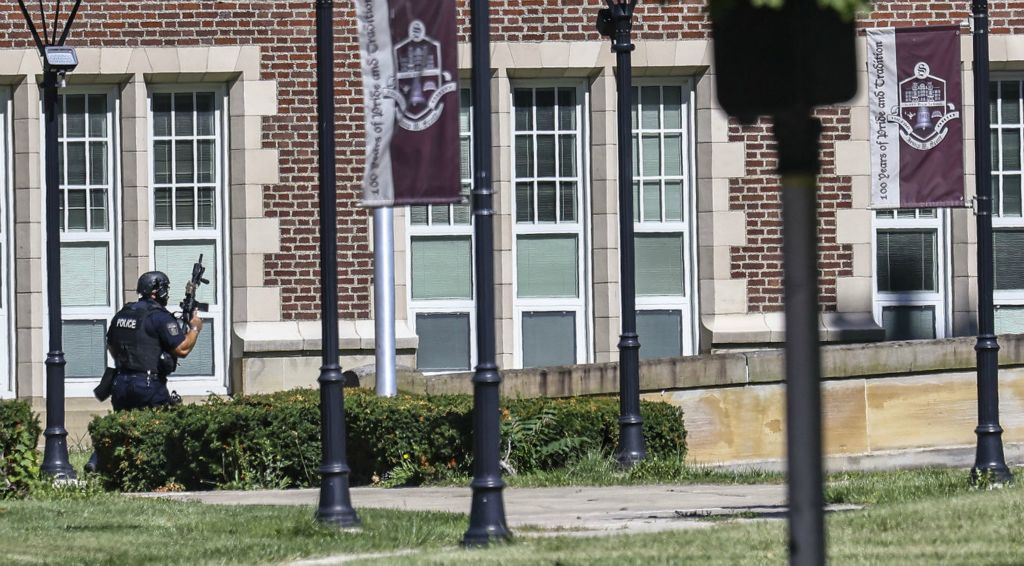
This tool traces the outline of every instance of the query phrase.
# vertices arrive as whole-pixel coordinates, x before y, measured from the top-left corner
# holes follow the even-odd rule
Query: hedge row
[[[37,478],[39,473],[39,465],[37,447],[41,430],[38,416],[32,413],[30,405],[26,402],[14,400],[0,400],[0,498],[16,497],[26,494],[29,488],[29,482]]]
[[[211,397],[206,403],[169,408],[115,413],[93,419],[89,428],[107,486],[125,491],[269,487],[307,487],[319,485],[320,445],[319,391],[314,389],[298,389],[284,392],[227,399]],[[347,389],[345,395],[348,459],[352,484],[364,484],[386,478],[389,472],[412,469],[420,479],[446,473],[470,475],[472,451],[472,396],[429,396],[401,395],[391,398],[378,397],[365,390]],[[518,472],[557,466],[581,451],[591,449],[612,450],[618,438],[618,400],[613,398],[506,400],[501,409],[503,457]],[[649,455],[683,457],[686,437],[680,409],[665,403],[643,402],[641,408]]]

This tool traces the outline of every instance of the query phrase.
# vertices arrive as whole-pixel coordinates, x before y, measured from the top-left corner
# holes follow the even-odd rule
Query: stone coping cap
[[[821,351],[823,379],[876,378],[912,373],[973,370],[976,366],[975,336],[949,339],[886,342],[862,344],[823,345]],[[720,353],[642,361],[640,365],[640,390],[647,391],[783,382],[784,378],[783,350],[778,348],[753,351]],[[593,395],[615,393],[619,390],[617,362],[510,370],[501,370],[503,395],[518,397]],[[471,372],[423,376],[419,392],[429,394],[472,393]],[[1001,335],[999,339],[1001,366],[1024,365],[1024,335]]]

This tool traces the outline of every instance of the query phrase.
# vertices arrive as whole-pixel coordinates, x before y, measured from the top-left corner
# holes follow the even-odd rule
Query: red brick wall
[[[281,219],[281,253],[266,255],[265,283],[282,288],[282,310],[285,319],[307,319],[319,317],[318,223],[315,74],[315,2],[226,1],[210,2],[153,1],[134,4],[126,1],[92,2],[84,0],[68,42],[81,47],[158,47],[206,45],[259,45],[262,52],[261,80],[277,80],[279,100],[278,115],[263,119],[263,146],[280,151],[280,183],[264,187],[266,215]],[[355,38],[353,3],[337,2],[335,8],[338,154],[339,312],[344,318],[369,317],[369,292],[372,282],[372,255],[368,250],[368,212],[354,206],[359,182],[358,151],[347,151],[362,142],[356,130],[362,116],[361,97],[354,82],[358,64],[357,43],[345,38]],[[32,41],[16,2],[5,2],[0,9],[0,48],[29,47]],[[48,11],[54,2],[46,0]]]
[[[595,27],[597,9],[608,6],[604,0],[492,0],[489,5],[492,30],[491,41],[578,41],[600,39]],[[693,0],[658,0],[647,2],[640,2],[635,11],[633,31],[636,38],[645,39],[698,39],[710,36],[710,27],[704,14],[704,2]],[[466,23],[460,29],[460,41],[466,42],[470,41],[469,28],[470,11],[468,0],[459,0],[459,20]]]
[[[730,123],[729,138],[731,142],[744,142],[747,152],[746,173],[743,177],[730,180],[729,189],[730,210],[745,211],[747,245],[731,247],[731,276],[735,279],[748,279],[748,312],[782,311],[783,306],[782,283],[782,232],[780,180],[776,174],[777,146],[772,133],[770,120],[762,119],[753,125],[744,127],[734,121]],[[853,255],[851,246],[836,244],[836,210],[852,206],[851,178],[835,176],[835,142],[851,137],[849,109],[825,108],[815,112],[822,124],[821,149],[821,172],[818,178],[818,226],[820,283],[819,299],[823,310],[836,311],[836,277],[852,276]]]
[[[110,0],[99,2],[85,0],[70,40],[76,46],[117,46],[260,45],[263,59],[261,79],[278,81],[279,115],[264,118],[263,146],[280,151],[280,183],[264,187],[267,216],[281,220],[281,253],[266,255],[265,284],[281,287],[284,319],[318,318],[319,282],[318,278],[314,20],[314,1],[152,1],[141,4]],[[338,141],[340,314],[349,318],[369,318],[372,257],[368,247],[369,213],[355,206],[361,174],[361,96],[356,76],[358,70],[353,3],[338,1],[335,6]],[[748,127],[730,126],[730,139],[748,142],[747,175],[730,183],[730,208],[748,213],[748,245],[732,248],[732,277],[748,279],[750,311],[771,311],[781,309],[781,244],[778,189],[773,143],[764,122]],[[491,2],[492,41],[561,41],[599,39],[593,27],[596,10],[605,4],[602,0],[497,0]],[[835,243],[835,210],[851,206],[850,179],[834,175],[834,142],[850,138],[849,112],[831,109],[818,112],[825,125],[822,175],[820,181],[822,308],[835,309],[835,278],[852,274],[852,250]],[[693,0],[642,2],[636,11],[635,35],[642,39],[705,39],[710,33],[702,2]],[[872,15],[861,26],[960,24],[968,17],[969,2],[898,2],[877,0]],[[31,41],[15,1],[0,4],[0,49],[28,47]],[[1020,32],[1024,27],[1024,7],[1020,3],[989,2],[993,33]],[[460,0],[461,40],[469,41],[468,0]]]
[[[264,187],[266,215],[280,219],[281,252],[265,256],[265,284],[281,287],[284,319],[316,319],[319,315],[317,159],[315,101],[315,2],[225,1],[212,2],[159,0],[137,4],[120,1],[92,2],[84,0],[69,39],[72,45],[84,47],[157,47],[203,45],[259,45],[262,49],[262,79],[278,81],[279,115],[264,118],[263,147],[277,149],[280,157],[280,184]],[[339,234],[339,314],[348,318],[369,318],[372,277],[372,254],[369,250],[369,213],[355,206],[361,175],[361,94],[356,76],[358,69],[354,4],[338,0],[335,5],[337,99]],[[574,0],[492,1],[493,41],[587,40],[599,38],[594,27],[594,13],[604,2],[592,0],[584,4]],[[638,9],[637,35],[644,38],[705,37],[708,32],[700,1],[645,4]],[[0,5],[0,49],[29,47],[32,41],[15,1]],[[460,2],[461,37],[468,41],[468,2]],[[53,0],[45,0],[48,13],[52,14]]]

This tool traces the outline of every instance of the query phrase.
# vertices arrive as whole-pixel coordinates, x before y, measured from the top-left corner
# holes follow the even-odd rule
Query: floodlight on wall
[[[47,45],[44,49],[44,59],[47,65],[52,71],[56,72],[61,88],[66,87],[65,74],[77,68],[78,60],[74,48],[63,46]]]
[[[44,47],[44,57],[46,62],[50,67],[58,72],[68,72],[74,70],[78,64],[77,56],[74,48],[63,46],[49,45]]]

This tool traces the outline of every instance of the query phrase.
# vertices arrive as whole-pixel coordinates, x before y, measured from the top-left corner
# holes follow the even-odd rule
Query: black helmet
[[[148,297],[155,293],[158,301],[161,305],[166,306],[168,300],[170,281],[165,273],[158,271],[151,271],[143,274],[138,280],[137,289],[138,294],[144,297]]]

